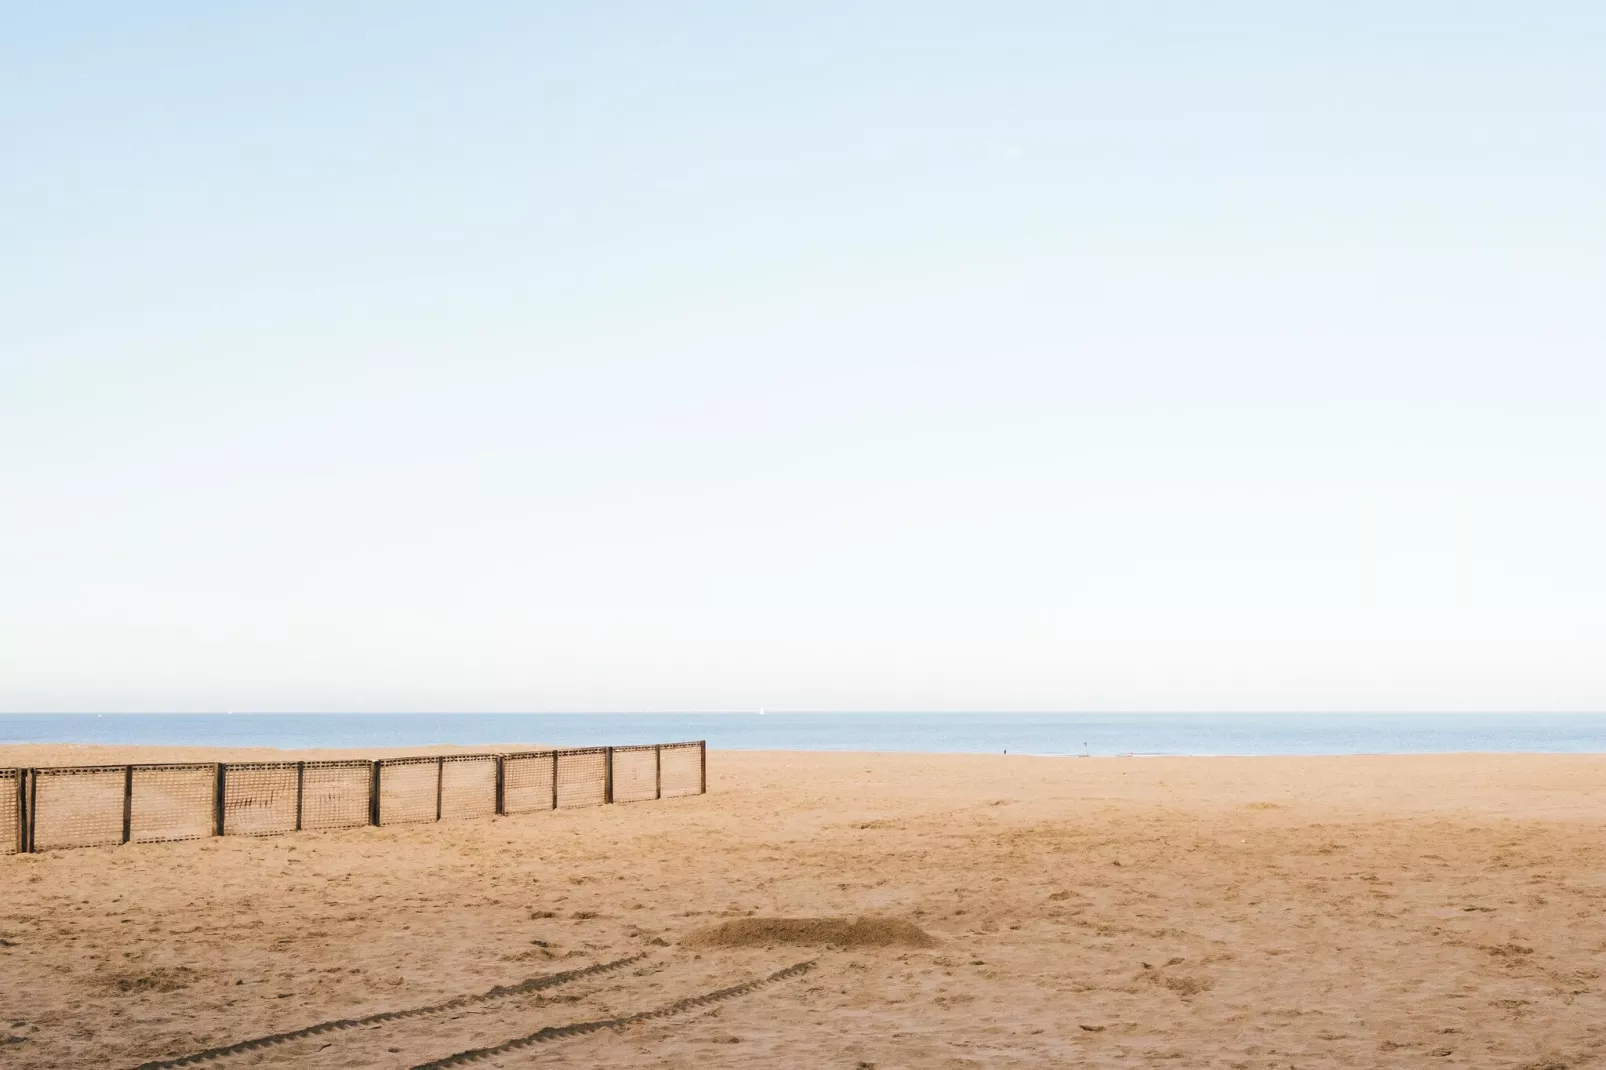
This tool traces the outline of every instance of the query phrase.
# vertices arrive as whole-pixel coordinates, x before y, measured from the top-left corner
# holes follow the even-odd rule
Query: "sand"
[[[508,1067],[1291,1067],[1606,1067],[1606,756],[1115,759],[711,752],[709,796],[457,823],[62,851],[0,861],[0,1067],[129,1067],[343,1018],[347,1024],[207,1060],[209,1067],[413,1067],[524,1036],[532,1042],[473,1064]],[[195,749],[5,747],[0,765],[212,757]],[[879,918],[928,933],[933,946],[845,939]],[[741,919],[740,939],[708,939],[712,927]],[[419,1014],[361,1022],[361,1016],[432,1006]]]

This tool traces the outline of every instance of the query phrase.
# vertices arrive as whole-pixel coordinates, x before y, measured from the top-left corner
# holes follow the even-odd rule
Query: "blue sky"
[[[1246,709],[1606,708],[1606,433],[1599,418],[1606,336],[1606,68],[1599,55],[1606,11],[1589,4],[933,4],[817,4],[793,13],[722,5],[170,5],[0,5],[0,708],[16,710],[793,708]]]

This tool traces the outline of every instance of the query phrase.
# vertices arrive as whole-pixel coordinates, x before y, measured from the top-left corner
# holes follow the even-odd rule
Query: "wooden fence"
[[[0,854],[134,842],[161,842],[227,835],[274,835],[295,831],[442,821],[706,793],[706,741],[654,745],[408,757],[367,760],[138,764],[0,769]]]

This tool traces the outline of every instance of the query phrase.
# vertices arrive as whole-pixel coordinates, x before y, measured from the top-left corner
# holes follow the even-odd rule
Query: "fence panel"
[[[613,751],[613,800],[617,803],[650,800],[658,797],[658,775],[656,746],[631,746],[627,747],[615,747]]]
[[[554,751],[507,755],[504,760],[504,813],[511,814],[553,809],[554,805]]]
[[[663,798],[700,794],[703,789],[703,744],[694,743],[666,744],[661,747],[661,778]]]
[[[603,747],[591,749],[559,751],[557,763],[557,806],[561,808],[600,805],[606,801],[607,779],[607,752]]]
[[[491,816],[497,811],[499,760],[503,813],[598,805],[611,799],[620,802],[694,794],[704,791],[706,769],[702,742],[532,752],[363,760],[227,764],[219,801],[218,764],[196,763],[41,768],[30,772],[0,768],[0,852],[200,838],[218,831],[235,835],[268,835],[303,829],[331,829],[366,825],[375,819],[390,824]]]
[[[225,779],[225,797],[224,832],[228,835],[270,835],[294,831],[297,827],[298,766],[293,762],[229,764]]]
[[[134,842],[155,842],[210,837],[215,829],[216,764],[176,765],[134,766],[132,772],[132,789],[130,837]]]
[[[126,766],[38,768],[33,781],[34,798],[30,802],[33,844],[36,850],[121,843],[123,839],[124,795]]]
[[[367,825],[370,821],[370,796],[372,763],[365,760],[330,760],[305,762],[302,795],[302,829],[333,829]]]
[[[441,771],[436,758],[429,757],[385,759],[380,761],[380,824],[387,825],[433,821],[437,819],[437,793]]]
[[[20,850],[21,808],[18,787],[21,771],[17,769],[0,769],[0,855],[15,853]]]
[[[443,820],[494,816],[496,812],[496,787],[497,757],[493,755],[455,755],[445,757],[441,769],[441,816]]]

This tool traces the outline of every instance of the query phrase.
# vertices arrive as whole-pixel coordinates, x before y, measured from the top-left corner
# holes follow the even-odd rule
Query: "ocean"
[[[1029,714],[1007,713],[622,714],[464,714],[134,714],[0,715],[0,743],[84,743],[195,746],[263,746],[290,749],[527,743],[569,747],[707,739],[711,748],[755,750],[841,750],[1052,755],[1316,755],[1475,752],[1606,753],[1606,714]]]

